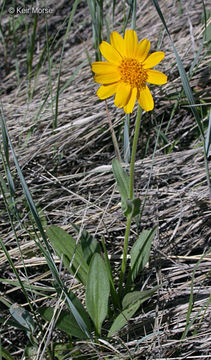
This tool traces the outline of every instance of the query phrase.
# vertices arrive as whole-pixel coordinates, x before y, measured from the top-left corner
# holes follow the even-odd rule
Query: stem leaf
[[[124,214],[127,218],[129,216],[133,217],[137,216],[140,212],[140,210],[141,200],[138,198],[134,198],[133,200],[127,199],[126,204],[126,211],[125,209]]]
[[[120,163],[117,159],[113,159],[112,162],[112,168],[114,176],[117,182],[118,189],[121,196],[122,202],[126,202],[129,197],[129,178],[127,174],[123,169]]]
[[[139,214],[140,204],[140,199],[130,199],[129,182],[129,177],[122,167],[120,163],[117,159],[113,159],[112,164],[112,168],[114,176],[116,180],[118,189],[121,197],[121,201],[122,209],[123,213],[126,217],[131,216],[133,217]]]

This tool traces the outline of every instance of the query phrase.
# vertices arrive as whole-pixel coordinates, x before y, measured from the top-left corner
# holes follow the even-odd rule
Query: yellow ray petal
[[[115,72],[116,73],[99,74],[95,75],[94,78],[95,82],[102,84],[111,84],[119,81],[121,77],[119,73]]]
[[[92,65],[92,71],[99,74],[110,73],[114,73],[112,72],[118,71],[118,67],[115,65],[111,63],[100,61],[96,62],[95,61]]]
[[[125,48],[125,44],[124,40],[120,34],[115,31],[113,31],[110,36],[111,45],[118,51],[120,55],[124,57],[125,55],[126,57]]]
[[[143,110],[147,111],[151,111],[154,107],[154,102],[152,96],[148,87],[146,86],[140,89],[139,88],[138,95],[138,102],[140,106],[141,106]]]
[[[144,39],[138,43],[136,52],[136,56],[142,63],[146,58],[150,49],[150,41],[146,39]]]
[[[123,107],[127,104],[130,97],[131,90],[131,86],[130,85],[123,82],[120,82],[117,87],[116,91],[116,95],[114,101],[115,106],[119,107]]]
[[[164,59],[165,55],[165,53],[161,51],[153,53],[144,61],[143,66],[145,68],[151,68],[157,65],[160,61]]]
[[[122,59],[122,58],[118,51],[112,46],[108,43],[104,41],[99,46],[101,52],[105,59],[114,64],[119,65],[121,63]]]
[[[131,92],[131,95],[128,102],[124,108],[125,113],[132,113],[135,103],[137,95],[137,89],[138,88],[134,87]]]
[[[99,89],[97,91],[97,96],[102,100],[107,98],[113,95],[116,91],[117,87],[117,83],[113,83],[115,84],[107,85],[101,85]]]
[[[167,83],[167,76],[161,72],[159,71],[153,70],[149,69],[151,70],[147,70],[147,82],[152,83],[150,84],[162,85]]]
[[[137,35],[135,31],[130,29],[131,30],[126,30],[124,38],[125,42],[126,56],[131,57],[135,56],[136,51],[138,43]]]

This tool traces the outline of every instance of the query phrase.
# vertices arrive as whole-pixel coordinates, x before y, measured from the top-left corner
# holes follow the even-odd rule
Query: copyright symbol
[[[15,10],[13,7],[10,7],[8,10],[9,14],[14,14]]]

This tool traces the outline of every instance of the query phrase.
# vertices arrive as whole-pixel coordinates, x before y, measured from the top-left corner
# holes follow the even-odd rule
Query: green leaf
[[[124,214],[126,217],[129,216],[134,217],[138,215],[140,211],[141,200],[139,198],[135,198],[132,200],[127,199],[126,204],[126,211],[125,209]]]
[[[129,308],[130,307],[137,302],[140,301],[140,305],[141,304],[146,301],[149,297],[151,297],[158,288],[162,285],[158,285],[153,288],[149,290],[141,291],[134,291],[129,293],[124,296],[122,303],[123,309]]]
[[[108,336],[109,337],[113,336],[114,334],[120,330],[123,326],[127,324],[127,323],[130,319],[135,313],[138,309],[141,303],[141,301],[138,301],[138,302],[132,305],[128,308],[122,311],[117,317],[114,321],[109,331]]]
[[[1,351],[0,355],[1,354],[2,355],[2,359],[9,360],[15,360],[9,353],[6,349],[2,348],[0,349]]]
[[[141,202],[142,201],[138,198],[130,199],[129,190],[129,177],[125,171],[123,169],[120,163],[117,159],[113,159],[112,162],[112,167],[115,179],[116,179],[118,189],[121,196],[122,209],[123,213],[126,217],[130,216],[133,217],[139,214]]]
[[[153,238],[154,238],[156,228],[155,228],[151,230],[144,230],[140,235],[132,247],[130,252],[131,260],[131,271],[132,279],[133,281],[136,277],[144,268],[149,259],[151,246]]]
[[[141,202],[139,198],[136,198],[130,199],[129,192],[129,177],[125,171],[123,169],[120,163],[117,159],[113,159],[112,163],[112,167],[113,173],[117,183],[118,188],[121,198],[121,202],[123,214],[127,217],[129,216],[134,217],[138,215],[139,214]]]
[[[73,356],[80,355],[80,351],[78,351],[74,352],[74,354],[72,353],[73,349],[73,347],[71,343],[70,342],[64,343],[56,343],[56,345],[54,341],[53,352],[55,359],[62,360],[64,360],[66,357],[70,352],[71,350],[71,356]],[[81,357],[80,360],[82,360]]]
[[[113,302],[114,308],[121,308],[119,297],[117,292],[115,288],[114,280],[112,276],[112,269],[111,264],[109,260],[108,254],[105,243],[103,238],[101,238],[101,241],[104,253],[104,259],[106,268],[108,273],[108,277],[110,282],[110,286],[111,296]]]
[[[27,332],[29,331],[28,326],[27,328],[21,325],[17,322],[14,320],[12,320],[0,317],[0,324],[4,324],[6,323],[8,325],[16,328]]]
[[[37,357],[38,351],[38,347],[35,343],[35,345],[28,345],[25,350],[24,353],[24,358],[27,360],[35,360]]]
[[[81,302],[75,294],[71,291],[69,291],[68,294],[70,299],[84,321],[87,327],[90,331],[92,330],[92,326],[91,325],[89,316],[87,312]]]
[[[127,207],[127,201],[129,198],[129,178],[127,174],[123,169],[121,166],[120,162],[116,159],[113,159],[112,162],[112,168],[114,176],[116,180],[119,192],[121,196],[121,200],[123,213],[126,211]]]
[[[10,313],[15,320],[23,327],[27,329],[28,331],[33,333],[35,326],[31,313],[18,305],[19,304],[13,304],[10,308]]]
[[[56,321],[55,327],[60,329],[67,333],[67,334],[72,335],[81,339],[84,339],[88,337],[81,328],[74,316],[71,312],[63,310],[60,315],[57,322]],[[88,314],[80,301],[72,291],[69,291],[68,296],[69,294],[69,298],[76,309],[80,315],[86,326],[89,331],[92,331],[92,328]],[[53,311],[54,309],[50,307],[42,307],[38,309],[38,311],[43,318],[48,321],[51,321],[53,315]]]
[[[90,263],[92,255],[95,253],[100,253],[100,246],[97,240],[88,232],[84,229],[81,232],[79,242],[81,245],[82,251],[85,259],[88,265]],[[72,224],[72,225],[79,235],[80,231],[80,227],[74,224]]]
[[[80,281],[85,285],[87,281],[88,267],[83,254],[80,244],[77,244],[72,236],[68,234],[62,229],[56,226],[52,225],[46,231],[48,236],[55,251],[59,257],[63,259],[63,262],[66,268]],[[71,268],[69,267],[71,263]]]
[[[110,286],[108,274],[105,264],[101,256],[97,253],[93,255],[91,260],[89,270],[87,283],[86,294],[86,304],[88,312],[95,325],[96,331],[99,336],[101,333],[101,329],[102,323],[107,315],[108,309],[108,302],[110,291]]]
[[[55,327],[63,331],[67,334],[75,337],[81,339],[85,339],[87,338],[85,334],[78,325],[74,317],[70,312],[63,310],[62,310],[59,315],[58,320],[56,315],[56,317],[55,317],[57,320],[55,324]],[[47,307],[43,306],[45,307],[40,307],[38,310],[39,314],[47,321],[49,322],[51,321],[54,314],[54,310],[56,310],[52,307]]]

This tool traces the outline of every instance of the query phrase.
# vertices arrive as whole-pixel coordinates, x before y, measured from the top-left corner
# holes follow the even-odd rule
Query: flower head
[[[139,105],[146,111],[151,111],[154,107],[154,102],[149,89],[146,83],[161,85],[167,83],[167,76],[160,72],[152,69],[155,66],[164,58],[165,54],[161,51],[153,53],[148,56],[150,48],[150,41],[146,39],[138,42],[137,35],[134,30],[126,30],[124,38],[116,32],[112,32],[110,38],[111,44],[104,41],[100,44],[100,50],[102,54],[107,61],[97,61],[92,64],[92,70],[95,74],[94,78],[95,82],[102,84],[98,89],[97,94],[100,99],[105,99],[115,94],[114,105],[124,109],[125,113],[132,113],[137,98]]]

